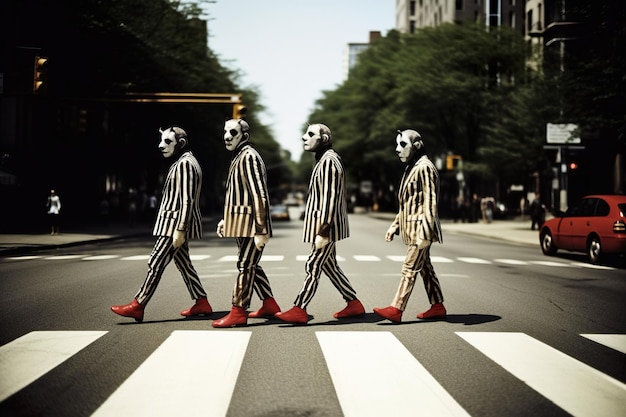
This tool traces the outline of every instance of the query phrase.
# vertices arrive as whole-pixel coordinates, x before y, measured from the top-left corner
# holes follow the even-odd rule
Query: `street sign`
[[[547,123],[547,131],[546,138],[548,144],[576,144],[581,143],[581,141],[578,130],[578,125],[574,124],[557,124]]]

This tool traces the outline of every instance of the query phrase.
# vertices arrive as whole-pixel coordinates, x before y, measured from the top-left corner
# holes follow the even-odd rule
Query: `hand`
[[[385,240],[390,243],[393,239],[395,234],[397,234],[398,230],[398,225],[393,225],[388,228],[388,229],[385,236]]]
[[[224,237],[224,221],[223,219],[218,222],[218,223],[216,232],[219,238],[220,236],[220,238]]]
[[[424,249],[430,246],[432,242],[429,240],[418,240],[418,244],[417,245],[418,249]]]
[[[326,246],[329,242],[330,244],[330,238],[326,237],[323,237],[319,235],[317,235],[315,236],[314,245],[316,250],[319,250]]]
[[[174,248],[178,248],[182,246],[186,239],[186,231],[175,230],[174,232],[172,244]]]
[[[258,234],[254,236],[254,243],[257,249],[257,250],[261,251],[268,242],[269,240],[269,234],[262,234],[258,235]]]

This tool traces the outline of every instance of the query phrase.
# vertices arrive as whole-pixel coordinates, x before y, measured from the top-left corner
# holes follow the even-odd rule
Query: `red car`
[[[555,213],[555,218],[546,221],[541,227],[539,232],[541,249],[545,255],[553,255],[560,249],[576,252],[582,252],[586,253],[591,263],[598,263],[603,255],[614,254],[626,254],[626,195],[589,195],[570,207],[565,213],[559,212]]]

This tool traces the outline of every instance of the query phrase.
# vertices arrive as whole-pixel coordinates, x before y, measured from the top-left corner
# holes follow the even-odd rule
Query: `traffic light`
[[[578,163],[574,161],[570,162],[569,162],[568,166],[570,171],[578,169]]]
[[[244,119],[247,111],[247,107],[244,104],[238,103],[240,104],[234,104],[233,107],[233,119]]]
[[[449,170],[460,169],[462,166],[462,157],[459,155],[453,155],[451,154],[446,156],[446,169]]]
[[[35,56],[34,61],[33,89],[33,93],[37,94],[42,92],[45,88],[47,80],[47,64],[48,58],[40,56]]]

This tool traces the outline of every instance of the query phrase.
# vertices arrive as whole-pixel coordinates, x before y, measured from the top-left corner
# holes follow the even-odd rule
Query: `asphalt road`
[[[607,266],[593,267],[577,256],[543,257],[539,248],[457,234],[444,232],[444,244],[432,246],[433,263],[441,281],[449,315],[445,321],[419,321],[415,315],[429,306],[422,286],[417,284],[401,324],[395,325],[374,316],[371,308],[388,306],[395,292],[405,248],[400,241],[383,242],[388,222],[365,216],[351,216],[351,238],[338,244],[340,262],[368,312],[358,319],[336,320],[331,315],[345,304],[325,276],[307,312],[313,317],[307,326],[292,326],[273,319],[250,319],[247,328],[213,329],[210,323],[228,312],[235,273],[236,243],[210,236],[191,244],[191,252],[215,313],[211,316],[184,320],[178,313],[192,304],[175,267],[170,265],[140,324],[110,313],[109,305],[129,302],[143,281],[152,239],[129,239],[40,252],[33,256],[0,257],[0,416],[119,416],[127,412],[134,416],[312,416],[394,416],[408,415],[493,416],[626,416],[625,306],[626,282],[623,269]],[[307,244],[301,243],[301,221],[275,224],[276,232],[265,251],[262,264],[270,278],[277,301],[284,310],[289,309],[302,283]],[[44,361],[53,361],[48,370],[40,370]],[[261,304],[254,295],[251,310]]]

